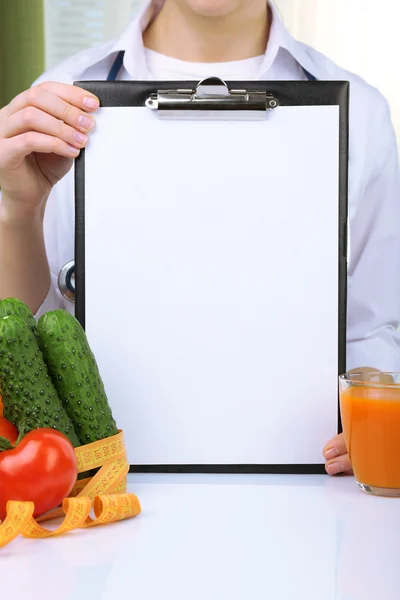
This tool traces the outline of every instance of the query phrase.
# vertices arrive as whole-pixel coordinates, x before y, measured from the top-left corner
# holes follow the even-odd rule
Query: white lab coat
[[[350,243],[348,285],[347,368],[370,366],[389,371],[400,371],[400,336],[398,330],[400,318],[400,184],[396,141],[387,102],[380,93],[357,76],[340,68],[320,53],[296,41],[285,28],[273,6],[273,20],[270,39],[257,79],[304,79],[304,70],[323,80],[350,80],[350,153],[349,176],[349,215]],[[148,2],[139,15],[118,39],[74,56],[43,75],[39,81],[53,80],[71,83],[77,80],[105,79],[118,52],[125,49],[124,63],[119,79],[150,79],[142,41],[142,33],[160,3]],[[73,312],[74,306],[60,295],[57,284],[58,274],[63,265],[74,258],[74,210],[73,173],[71,172],[54,189],[49,199],[45,217],[45,240],[52,277],[52,287],[38,314],[62,306]],[[110,210],[116,210],[110,199]]]

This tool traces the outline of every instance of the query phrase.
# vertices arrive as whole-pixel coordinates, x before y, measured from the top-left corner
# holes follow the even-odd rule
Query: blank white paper
[[[97,126],[85,155],[86,327],[118,425],[124,430],[130,464],[322,464],[321,449],[337,430],[339,106],[314,107],[281,107],[272,111],[264,122],[164,121],[147,108],[102,108],[97,114]]]

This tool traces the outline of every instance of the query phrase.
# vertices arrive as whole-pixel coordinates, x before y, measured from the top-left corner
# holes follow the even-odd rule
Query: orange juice
[[[351,385],[345,390],[341,390],[340,399],[343,428],[346,442],[356,479],[359,483],[380,488],[400,489],[400,387],[381,386],[370,384],[364,385]]]

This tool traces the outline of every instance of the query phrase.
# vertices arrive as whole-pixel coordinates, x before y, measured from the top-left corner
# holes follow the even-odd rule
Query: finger
[[[347,453],[347,450],[343,433],[341,433],[328,442],[325,446],[323,450],[323,454],[326,460],[330,460],[331,459]]]
[[[327,462],[325,466],[326,471],[329,475],[348,474],[352,474],[352,467],[350,459],[347,453]]]
[[[44,82],[36,86],[34,86],[14,98],[9,105],[11,112],[15,112],[15,110],[20,110],[24,105],[24,97],[33,91],[34,93],[39,91],[44,90],[72,105],[85,111],[91,112],[97,110],[100,105],[99,99],[93,94],[77,86],[55,82]]]
[[[379,379],[380,383],[389,384],[393,384],[394,382],[394,378],[392,374],[390,373],[380,373],[379,375]]]
[[[393,374],[385,372],[382,372],[377,369],[369,367],[363,367],[358,369],[354,369],[349,372],[353,381],[357,380],[365,382],[375,382],[385,383],[389,384],[394,382]]]
[[[94,125],[94,118],[73,104],[54,94],[43,87],[36,86],[24,92],[12,100],[6,109],[5,116],[7,120],[12,115],[28,107],[35,107],[64,122],[81,132],[86,133],[92,129]],[[74,89],[73,85],[68,87]]]
[[[59,83],[60,82],[43,82],[40,86],[44,89],[65,100],[65,101],[86,111],[94,111],[98,109],[100,105],[99,99],[93,94],[83,89],[78,86]]]
[[[0,149],[0,169],[13,169],[17,168],[26,156],[34,152],[45,153],[53,153],[71,159],[76,158],[80,152],[78,148],[72,147],[62,140],[56,137],[34,132],[28,132],[9,139],[4,139],[1,144]]]
[[[68,125],[64,122],[34,107],[27,107],[12,115],[5,122],[2,131],[2,136],[6,138],[10,138],[30,131],[34,131],[56,137],[58,137],[63,140],[68,144],[81,148],[87,143],[88,138],[86,134]]]

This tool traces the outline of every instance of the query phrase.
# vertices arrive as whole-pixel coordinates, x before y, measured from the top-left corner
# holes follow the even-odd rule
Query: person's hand
[[[331,441],[327,443],[323,450],[323,454],[326,461],[325,469],[329,475],[348,474],[353,474],[351,462],[347,450],[343,433],[341,433],[333,438]]]
[[[99,107],[99,100],[87,91],[75,86],[52,82],[45,82],[26,91],[17,96],[6,106],[0,110],[0,185],[3,197],[1,205],[2,210],[28,212],[43,206],[52,188],[69,170],[80,151],[87,144],[87,135],[94,125],[94,118],[89,114]]]

